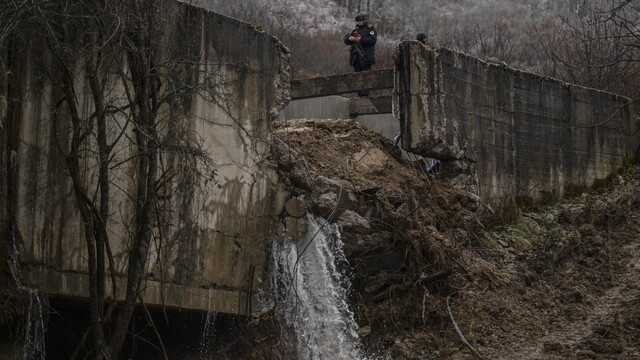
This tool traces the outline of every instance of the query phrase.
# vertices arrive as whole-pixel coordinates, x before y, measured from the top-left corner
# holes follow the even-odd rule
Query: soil
[[[421,164],[407,162],[391,141],[349,120],[291,120],[274,124],[273,162],[277,164],[282,181],[292,194],[304,195],[309,211],[341,223],[346,254],[354,272],[352,301],[364,348],[379,358],[406,359],[586,359],[640,359],[640,167],[632,167],[612,177],[605,187],[551,206],[521,209],[513,221],[496,227],[496,218],[489,221],[476,195],[454,187],[440,174],[427,174]],[[225,349],[225,353],[244,358],[282,358],[277,350],[281,325],[271,313],[251,322],[236,344]]]

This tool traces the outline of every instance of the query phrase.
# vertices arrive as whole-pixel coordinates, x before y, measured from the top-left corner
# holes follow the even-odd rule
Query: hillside
[[[342,41],[342,36],[354,26],[353,16],[361,10],[370,14],[370,23],[378,29],[375,68],[392,67],[392,55],[398,42],[415,39],[418,33],[425,33],[430,44],[445,47],[483,59],[495,57],[513,67],[562,79],[566,81],[623,93],[629,89],[620,85],[634,82],[621,75],[618,80],[617,74],[638,74],[638,68],[633,61],[623,59],[637,59],[637,34],[630,29],[637,28],[638,0],[605,2],[593,0],[550,1],[546,0],[458,0],[454,1],[422,0],[395,1],[389,0],[356,1],[346,0],[321,1],[317,0],[296,1],[282,0],[273,1],[259,0],[232,2],[221,0],[196,0],[197,4],[212,10],[250,23],[278,37],[291,51],[292,67],[296,78],[322,76],[353,71],[348,64],[348,52]],[[584,73],[574,71],[581,66],[588,72]]]
[[[412,359],[450,358],[459,359],[474,358],[471,347],[482,357],[498,359],[637,358],[640,354],[640,233],[640,168],[636,167],[612,179],[610,187],[549,207],[523,210],[516,222],[497,228],[485,228],[477,213],[479,206],[476,196],[453,188],[436,175],[427,174],[403,160],[390,141],[364,129],[354,122],[338,120],[302,120],[275,123],[273,153],[282,177],[292,192],[304,195],[308,207],[313,213],[324,216],[339,215],[346,255],[352,268],[352,302],[364,352],[374,358]],[[272,313],[251,323],[246,334],[226,350],[225,354],[240,353],[243,358],[280,358],[277,351],[284,329]],[[466,338],[470,346],[463,345],[460,334]],[[454,320],[461,333],[455,331]]]

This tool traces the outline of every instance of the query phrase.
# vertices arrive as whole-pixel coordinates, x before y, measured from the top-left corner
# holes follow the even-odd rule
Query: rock
[[[517,250],[520,251],[526,251],[530,249],[532,245],[529,241],[523,238],[518,237],[513,239],[512,243],[512,247]]]
[[[301,218],[305,216],[307,212],[306,205],[302,199],[295,197],[297,198],[292,198],[288,200],[285,204],[285,209],[288,215],[295,218]]]
[[[331,179],[321,175],[314,179],[314,183],[315,191],[319,193],[334,192],[339,193],[343,188],[340,182],[336,180]],[[346,190],[342,190],[342,191],[346,192]]]
[[[304,159],[299,159],[292,163],[292,168],[290,171],[290,179],[292,183],[296,184],[301,187],[310,187],[311,185],[310,183],[312,179],[310,179],[308,173],[308,169],[309,165],[307,163]]]
[[[319,196],[316,204],[318,212],[320,215],[326,218],[330,214],[337,208],[337,197],[336,193],[332,192],[328,192]]]
[[[371,331],[371,326],[364,326],[360,328],[359,328],[357,332],[360,337],[365,337],[369,335],[370,335]]]
[[[342,207],[347,208],[351,208],[352,202],[357,201],[357,197],[351,192],[344,188],[341,181],[333,179],[321,175],[314,179],[314,192],[321,194],[328,192],[333,192],[339,195],[339,202]]]
[[[480,198],[477,194],[473,193],[469,193],[469,196],[460,200],[461,205],[466,209],[471,211],[474,212],[478,210],[480,205]]]
[[[350,210],[346,210],[340,217],[338,224],[340,224],[345,232],[355,232],[365,234],[370,231],[370,226],[369,221],[355,212]]]
[[[274,197],[274,213],[276,214],[280,214],[285,208],[285,204],[287,200],[291,196],[290,192],[280,188],[276,193]]]
[[[341,215],[344,211],[352,208],[353,204],[350,198],[349,192],[345,190],[338,190],[338,192],[329,191],[319,196],[315,204],[316,208],[314,212],[331,222],[335,222]]]

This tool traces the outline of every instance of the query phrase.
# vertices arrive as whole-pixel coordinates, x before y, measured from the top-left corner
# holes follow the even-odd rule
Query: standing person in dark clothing
[[[425,45],[427,44],[427,38],[426,34],[422,33],[418,33],[416,39],[418,41],[419,41]]]
[[[344,42],[346,45],[350,45],[350,63],[354,68],[355,72],[366,71],[370,70],[373,64],[375,64],[375,46],[377,39],[377,32],[373,25],[368,24],[368,15],[365,13],[358,13],[355,17],[356,23],[356,27],[344,37]],[[369,92],[367,91],[359,91],[358,96],[368,96]]]

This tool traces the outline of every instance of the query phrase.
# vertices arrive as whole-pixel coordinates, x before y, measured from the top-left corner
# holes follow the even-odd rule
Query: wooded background
[[[533,0],[339,0],[328,1],[310,0],[303,1],[281,0],[274,1],[248,0],[241,3],[222,0],[200,0],[202,5],[221,13],[252,23],[277,36],[292,51],[292,63],[295,78],[319,76],[352,71],[348,64],[348,49],[342,42],[342,36],[354,26],[353,15],[361,10],[370,14],[370,22],[378,29],[377,64],[374,68],[393,67],[393,51],[400,40],[413,40],[419,32],[427,33],[429,44],[446,47],[483,59],[496,58],[512,67],[586,86],[622,94],[637,100],[640,69],[640,0],[569,0],[565,1]]]

